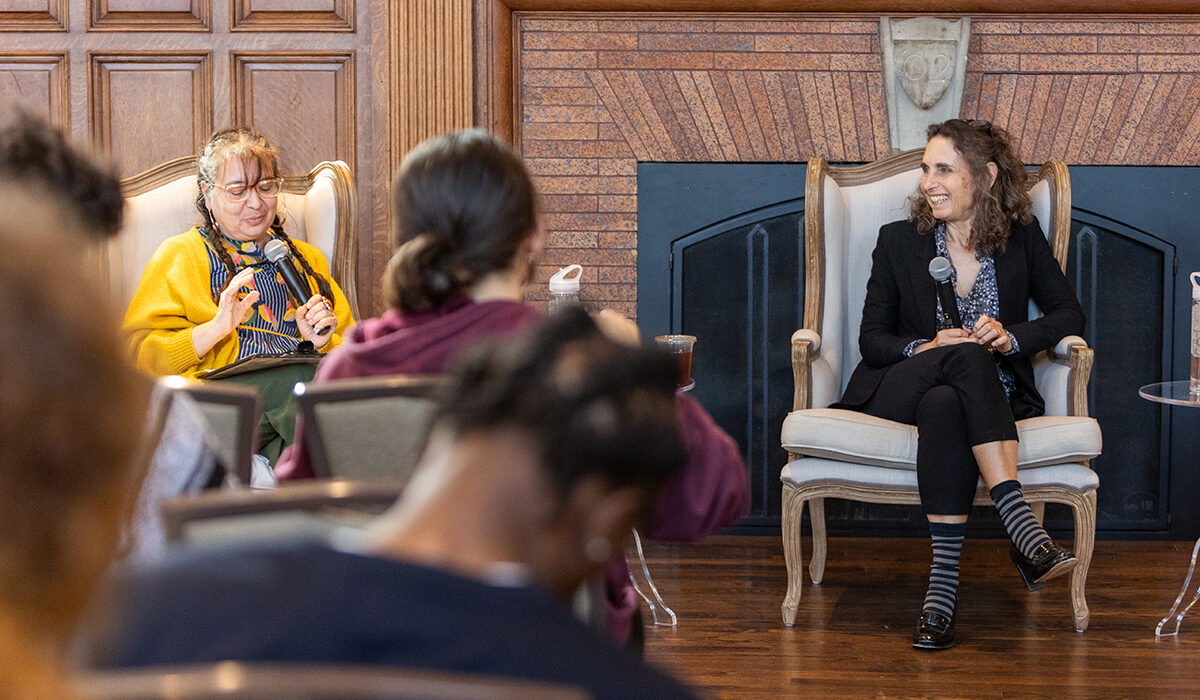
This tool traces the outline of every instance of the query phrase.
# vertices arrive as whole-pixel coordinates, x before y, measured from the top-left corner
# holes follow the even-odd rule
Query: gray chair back
[[[168,388],[187,393],[197,404],[204,416],[212,436],[217,442],[215,446],[224,465],[245,485],[250,485],[252,455],[256,449],[258,423],[262,408],[262,400],[257,390],[249,386],[228,382],[213,381],[205,382],[189,380],[176,375],[159,380]]]
[[[315,476],[325,478],[370,479],[375,478],[406,478],[412,474],[424,445],[428,421],[433,409],[432,393],[441,382],[439,375],[393,375],[297,384],[296,391]]]
[[[162,502],[161,509],[166,538],[170,542],[188,542],[194,544],[227,544],[234,541],[256,540],[305,536],[321,537],[347,527],[356,528],[364,526],[377,514],[393,504],[401,495],[405,482],[395,479],[376,479],[361,481],[329,479],[307,479],[282,483],[275,489],[224,489],[184,495]]]

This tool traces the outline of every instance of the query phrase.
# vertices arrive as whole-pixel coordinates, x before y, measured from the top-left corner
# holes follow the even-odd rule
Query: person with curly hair
[[[573,615],[568,603],[583,582],[597,576],[634,526],[643,522],[665,485],[684,470],[688,457],[677,419],[676,365],[666,352],[613,341],[582,309],[571,309],[506,338],[494,336],[467,350],[449,371],[432,416],[430,437],[412,481],[394,506],[363,533],[324,538],[267,538],[256,542],[178,549],[159,565],[126,571],[116,578],[78,646],[84,666],[107,669],[239,661],[279,663],[341,663],[545,681],[577,687],[594,698],[691,698],[692,691],[612,644]]]
[[[922,508],[928,519],[933,543],[933,562],[926,599],[912,634],[915,649],[938,650],[953,647],[960,551],[978,479],[982,476],[1012,542],[1011,557],[1031,591],[1074,568],[1076,557],[1052,541],[1023,498],[1017,477],[1017,420],[1044,414],[1044,401],[1035,388],[1031,357],[1069,335],[1083,333],[1085,316],[1030,208],[1025,169],[1007,132],[987,122],[956,119],[929,126],[919,188],[912,198],[909,219],[882,226],[874,252],[860,331],[861,359],[838,406],[918,427],[917,474]],[[936,255],[952,262],[951,281],[962,326],[950,327],[926,269]],[[1031,320],[1027,311],[1031,298],[1045,315]]]
[[[217,131],[206,145],[197,161],[198,189],[196,201],[203,223],[163,242],[148,263],[126,313],[124,325],[137,366],[152,374],[203,377],[206,372],[252,355],[292,352],[305,340],[322,353],[340,345],[343,332],[353,323],[349,302],[330,275],[328,263],[317,247],[288,237],[277,201],[282,186],[276,149],[259,132],[246,126]],[[297,409],[290,391],[296,382],[312,379],[313,366],[291,365],[233,378],[256,385],[264,396],[259,452],[273,463],[292,437]],[[264,247],[272,240],[285,242],[314,293],[299,306],[291,300],[279,271],[264,255]]]
[[[64,228],[98,240],[110,239],[117,235],[122,224],[124,203],[119,182],[111,165],[68,141],[60,130],[30,112],[17,108],[6,112],[0,120],[0,179],[8,183],[4,208],[19,211],[47,194],[57,198],[62,207],[63,220],[57,228]]]

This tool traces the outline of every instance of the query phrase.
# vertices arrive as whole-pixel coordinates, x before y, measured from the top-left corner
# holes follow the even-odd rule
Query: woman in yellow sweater
[[[276,149],[253,128],[241,127],[218,131],[209,141],[198,160],[198,207],[204,224],[164,241],[147,265],[126,314],[124,326],[135,361],[141,369],[156,375],[178,374],[201,378],[209,371],[254,354],[291,352],[304,340],[323,353],[340,344],[342,334],[353,321],[348,300],[331,278],[326,260],[316,247],[287,237],[277,205],[281,186]],[[311,379],[313,365],[292,365],[236,378],[259,388],[265,400],[259,452],[273,462],[282,448],[291,442],[295,413],[290,391],[295,382]],[[284,241],[309,284],[312,295],[298,307],[291,299],[276,267],[262,253],[271,240]]]

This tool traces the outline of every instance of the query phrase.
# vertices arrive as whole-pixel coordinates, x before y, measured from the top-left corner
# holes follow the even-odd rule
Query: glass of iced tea
[[[662,335],[654,337],[658,346],[672,353],[675,357],[678,364],[678,371],[677,386],[683,388],[691,382],[691,369],[694,345],[697,340],[695,336],[687,335]]]

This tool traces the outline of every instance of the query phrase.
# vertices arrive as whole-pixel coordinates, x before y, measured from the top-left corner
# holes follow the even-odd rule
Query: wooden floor
[[[825,581],[815,588],[807,578],[794,628],[783,626],[780,609],[787,583],[779,537],[718,536],[698,545],[647,543],[647,555],[660,592],[679,617],[678,628],[648,628],[645,658],[713,698],[819,697],[1108,698],[1200,697],[1200,605],[1184,621],[1179,639],[1155,640],[1154,629],[1178,595],[1191,554],[1191,542],[1097,542],[1087,586],[1091,623],[1085,634],[1072,631],[1065,576],[1029,594],[1008,558],[1007,541],[970,539],[965,542],[957,624],[958,647],[945,652],[923,653],[910,649],[911,629],[923,599],[930,558],[928,539],[831,538]]]

